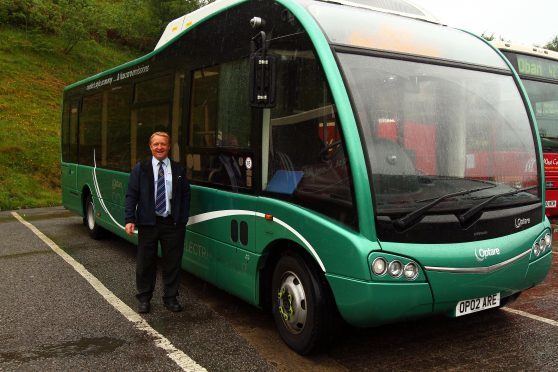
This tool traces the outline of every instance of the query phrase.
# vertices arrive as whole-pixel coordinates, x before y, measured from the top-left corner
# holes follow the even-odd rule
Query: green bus
[[[218,287],[272,313],[282,340],[298,353],[307,354],[326,346],[337,323],[368,327],[441,313],[454,317],[502,306],[545,279],[551,265],[551,229],[544,211],[544,179],[540,141],[530,105],[517,75],[499,51],[477,36],[446,27],[406,1],[219,0],[170,23],[153,52],[64,88],[62,128],[62,190],[64,207],[81,215],[92,237],[99,238],[105,229],[133,242],[124,232],[124,202],[129,172],[138,161],[150,155],[147,143],[152,131],[167,131],[172,137],[172,158],[185,164],[192,187],[192,201],[182,268]]]

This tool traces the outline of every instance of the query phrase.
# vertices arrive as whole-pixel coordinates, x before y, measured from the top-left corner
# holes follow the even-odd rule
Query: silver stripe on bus
[[[190,217],[187,226],[190,226],[199,223],[218,218],[237,215],[245,215],[254,216],[262,218],[265,218],[265,214],[253,211],[243,210],[221,210],[217,211],[208,212],[196,215]],[[293,234],[305,245],[316,260],[324,273],[326,272],[325,266],[313,247],[296,229],[274,216],[272,220],[289,231]]]
[[[475,274],[480,273],[489,273],[498,270],[519,260],[531,253],[531,247],[529,249],[516,256],[497,264],[492,265],[487,267],[478,267],[460,268],[444,267],[428,266],[424,266],[427,271],[445,272],[458,273]]]
[[[323,272],[325,273],[326,271],[325,267],[322,262],[318,255],[312,246],[299,232],[289,225],[283,221],[275,217],[273,217],[273,221],[284,227],[292,233],[303,242],[303,243],[310,251],[319,264]],[[265,218],[265,215],[261,213],[256,213],[256,216],[260,217]]]
[[[199,223],[218,218],[237,215],[246,215],[255,216],[256,212],[252,211],[242,210],[221,210],[217,211],[207,212],[189,217],[187,225],[188,226]]]
[[[96,170],[97,166],[96,165],[96,158],[95,149],[93,149],[93,161],[94,159],[93,177],[95,190],[97,194],[101,206],[105,212],[110,218],[114,223],[116,225],[121,229],[125,230],[125,227],[116,221],[116,220],[108,210],[108,209],[105,204],[101,194],[97,179]],[[137,228],[133,233],[137,234]],[[94,208],[94,204],[93,202],[93,206]]]
[[[265,214],[253,211],[243,210],[222,210],[218,211],[214,211],[191,216],[188,221],[187,226],[189,226],[210,220],[223,217],[237,215],[247,215],[265,218]],[[274,217],[273,221],[284,227],[296,236],[307,247],[318,263],[323,272],[326,272],[324,264],[310,243],[296,230],[294,228],[278,218]],[[117,222],[108,209],[105,204],[101,194],[96,175],[96,170],[95,149],[93,158],[94,160],[93,176],[95,189],[97,193],[99,201],[104,211],[117,226],[122,229],[125,230],[124,226]],[[137,229],[133,232],[137,235]]]

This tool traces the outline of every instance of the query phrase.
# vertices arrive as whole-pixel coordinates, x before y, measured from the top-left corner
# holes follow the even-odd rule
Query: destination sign
[[[558,61],[554,61],[536,57],[517,54],[517,58],[518,72],[521,74],[540,77],[554,79],[558,79]]]

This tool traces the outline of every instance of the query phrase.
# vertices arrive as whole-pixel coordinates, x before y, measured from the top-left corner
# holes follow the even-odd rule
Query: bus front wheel
[[[91,237],[92,238],[97,240],[102,238],[104,235],[104,230],[96,223],[95,216],[95,211],[92,196],[88,195],[85,202],[85,224]]]
[[[290,348],[303,355],[309,354],[320,349],[326,345],[331,335],[330,327],[331,323],[330,319],[331,308],[327,290],[320,279],[320,275],[315,268],[307,264],[303,258],[294,254],[282,256],[274,270],[272,281],[272,313],[280,336]]]

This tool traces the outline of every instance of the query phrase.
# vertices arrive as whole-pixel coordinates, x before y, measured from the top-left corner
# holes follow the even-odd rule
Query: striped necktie
[[[157,183],[157,187],[155,205],[156,214],[163,216],[166,211],[166,200],[165,181],[163,165],[163,161],[159,162],[159,167]]]

